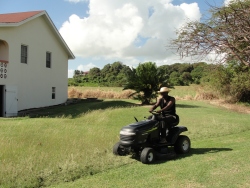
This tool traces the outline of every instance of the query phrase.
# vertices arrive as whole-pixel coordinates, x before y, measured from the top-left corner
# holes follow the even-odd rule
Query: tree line
[[[84,72],[79,70],[75,70],[74,73],[73,78],[69,78],[68,86],[99,86],[118,87],[122,87],[126,84],[129,74],[131,74],[133,69],[125,65],[121,62],[113,62],[115,63],[105,65],[102,69],[96,67],[92,68],[88,72]],[[164,65],[156,67],[156,71],[164,77],[164,79],[168,80],[169,85],[182,86],[186,86],[190,84],[200,84],[201,80],[204,76],[208,74],[208,70],[210,70],[213,66],[212,64],[208,64],[204,62],[200,62],[198,63],[177,63],[170,65]],[[143,73],[146,74],[146,72]]]

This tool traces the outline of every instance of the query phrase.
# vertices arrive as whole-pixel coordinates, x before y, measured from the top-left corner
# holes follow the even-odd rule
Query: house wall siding
[[[61,45],[58,39],[43,17],[41,16],[30,21],[18,27],[12,27],[0,28],[0,39],[4,40],[8,43],[9,49],[8,78],[0,81],[0,85],[12,85],[17,86],[18,92],[18,111],[26,109],[44,107],[64,103],[67,99],[67,82],[68,58],[67,54]],[[28,45],[28,63],[26,64],[20,62],[21,50],[21,45]],[[46,68],[46,51],[51,52],[51,68]],[[52,87],[56,87],[56,98],[52,100]]]

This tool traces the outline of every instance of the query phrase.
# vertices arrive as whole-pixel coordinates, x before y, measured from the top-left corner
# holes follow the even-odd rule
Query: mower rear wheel
[[[155,153],[153,149],[151,148],[144,148],[141,153],[140,159],[142,163],[147,164],[149,164],[153,162],[155,158]]]
[[[125,156],[126,154],[125,149],[122,147],[121,146],[119,142],[117,142],[113,147],[113,153],[114,155]]]
[[[174,151],[175,149],[176,153],[181,154],[185,154],[189,152],[190,150],[191,145],[190,140],[187,136],[183,135],[180,135],[177,140],[174,146]]]

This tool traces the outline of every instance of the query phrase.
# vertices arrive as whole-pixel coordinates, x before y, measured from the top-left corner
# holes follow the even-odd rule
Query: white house
[[[68,76],[68,60],[75,58],[73,54],[59,33],[46,11],[34,11],[30,12],[26,12],[5,14],[0,14],[0,117],[16,116],[19,111],[34,108],[56,105],[66,102],[67,98]]]

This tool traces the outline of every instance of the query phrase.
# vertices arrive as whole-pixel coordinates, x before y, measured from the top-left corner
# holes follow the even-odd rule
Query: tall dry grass
[[[207,90],[205,90],[201,88],[199,88],[196,93],[195,98],[194,96],[194,100],[216,100],[220,99],[220,98],[219,94],[215,91]]]
[[[77,98],[81,99],[86,98],[91,98],[112,99],[127,99],[131,98],[130,95],[135,91],[131,90],[113,90],[111,87],[109,91],[107,88],[103,89],[95,88],[90,88],[84,89],[75,87],[73,88],[69,88],[68,95],[69,98]],[[176,88],[171,91],[170,95],[175,97],[178,100],[210,100],[219,99],[217,92],[215,92],[209,91],[197,86],[176,86]]]
[[[221,96],[218,91],[214,91],[207,89],[199,88],[196,93],[195,98],[194,96],[193,100],[202,101],[206,101],[211,104],[217,106],[225,108],[229,110],[238,112],[243,113],[250,113],[250,109],[248,104],[241,104],[233,102],[230,97]]]
[[[127,99],[131,98],[130,95],[134,92],[133,90],[115,91],[112,90],[108,91],[103,90],[99,89],[90,89],[82,90],[82,91],[76,88],[71,88],[68,92],[68,97],[71,98],[82,98],[80,99],[87,98],[93,98],[110,99]]]

